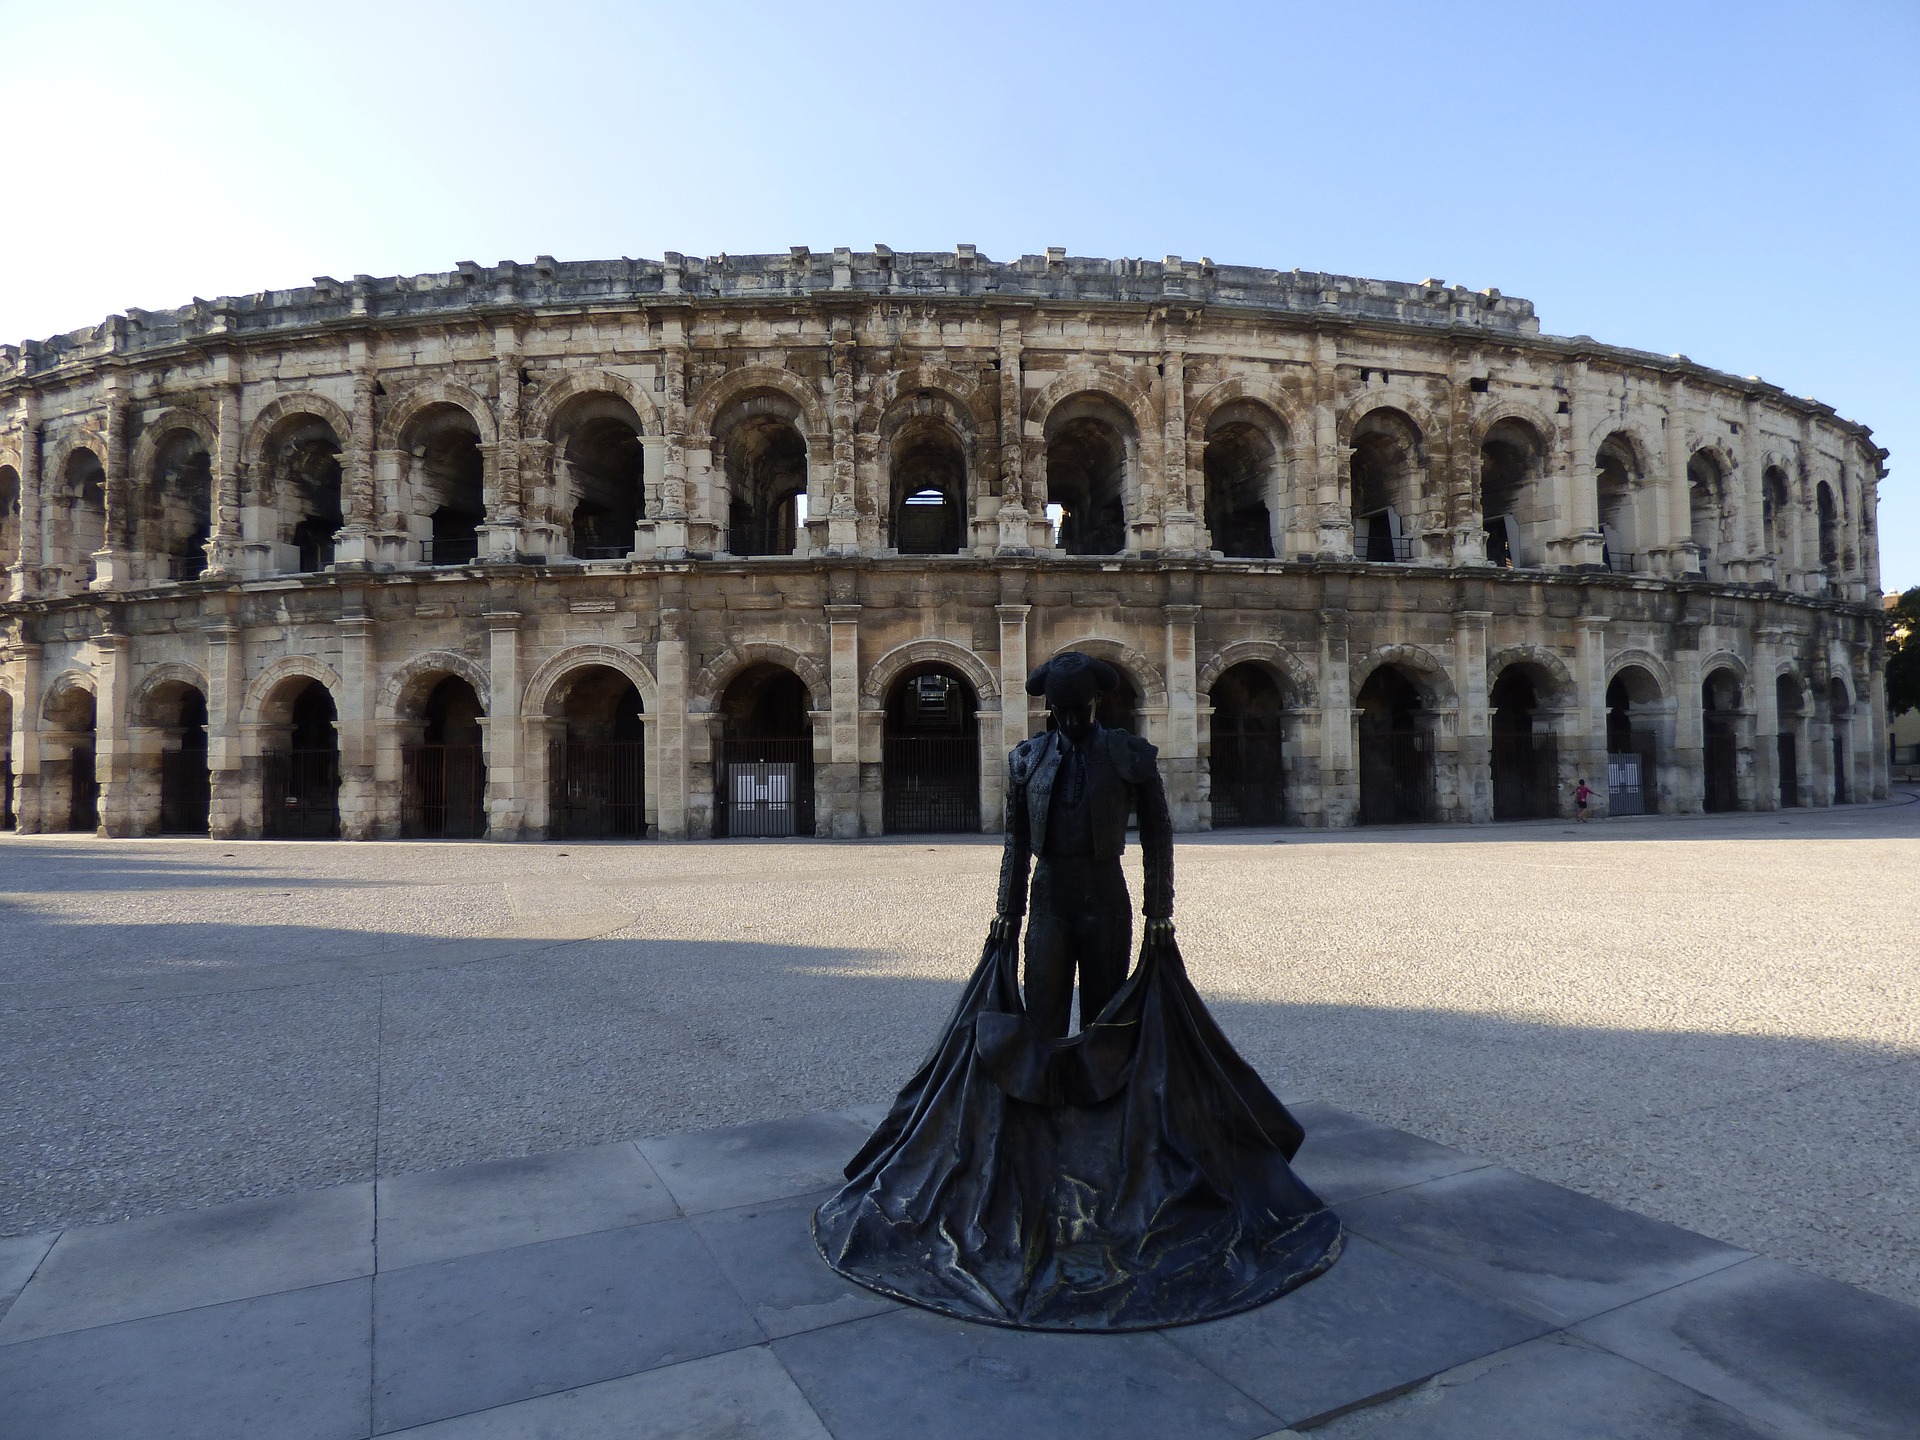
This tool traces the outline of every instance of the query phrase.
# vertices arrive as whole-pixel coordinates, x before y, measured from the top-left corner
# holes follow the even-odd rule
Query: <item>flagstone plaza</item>
[[[0,1308],[0,1435],[368,1435],[433,1424],[432,1435],[864,1435],[945,1432],[1266,1435],[1309,1422],[1385,1435],[1532,1434],[1895,1435],[1920,1405],[1920,1027],[1920,949],[1912,938],[1920,805],[1900,793],[1882,805],[1722,816],[1180,837],[1177,919],[1191,974],[1231,1038],[1310,1127],[1301,1172],[1340,1209],[1354,1236],[1331,1275],[1238,1322],[1123,1338],[1017,1336],[911,1313],[853,1291],[810,1257],[804,1213],[934,1036],[985,934],[999,849],[990,840],[607,845],[322,844],[5,837],[0,855]],[[1096,1382],[1078,1345],[1111,1352],[1112,1385]]]

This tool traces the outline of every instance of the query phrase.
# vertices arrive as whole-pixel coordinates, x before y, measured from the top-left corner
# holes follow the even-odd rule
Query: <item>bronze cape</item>
[[[1295,1176],[1288,1163],[1304,1138],[1300,1126],[1222,1034],[1192,986],[1172,939],[1145,944],[1133,973],[1099,1019],[1068,1040],[1045,1039],[1029,1023],[1018,988],[1018,940],[989,943],[933,1053],[900,1093],[891,1112],[846,1169],[848,1184],[818,1208],[813,1225],[817,1246],[833,1269],[866,1288],[961,1318],[1024,1328],[1114,1332],[1206,1320],[1258,1306],[1319,1274],[1336,1260],[1343,1240],[1339,1219]]]

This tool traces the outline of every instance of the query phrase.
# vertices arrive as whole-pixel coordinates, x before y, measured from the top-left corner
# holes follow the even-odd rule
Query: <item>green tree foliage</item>
[[[1886,685],[1889,713],[1894,716],[1913,710],[1920,710],[1920,585],[1903,592],[1896,604],[1888,613],[1890,628]]]

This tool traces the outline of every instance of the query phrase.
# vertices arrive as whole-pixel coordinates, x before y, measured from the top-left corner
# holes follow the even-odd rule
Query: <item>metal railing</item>
[[[263,802],[263,834],[269,838],[337,838],[339,834],[339,767],[336,749],[268,752],[262,756]]]
[[[203,550],[196,550],[188,553],[169,555],[167,559],[168,578],[173,581],[185,581],[199,578],[207,570],[208,558]]]
[[[975,733],[943,735],[892,735],[883,740],[883,826],[887,834],[930,833],[971,833],[980,831],[979,784],[979,740]]]
[[[1356,559],[1373,562],[1403,562],[1412,560],[1414,537],[1381,534],[1355,539],[1354,554]]]
[[[477,560],[479,552],[479,539],[475,537],[434,538],[421,541],[423,563],[428,566],[452,566],[470,564]]]
[[[209,826],[211,784],[206,747],[200,744],[161,753],[160,832],[164,834],[207,834]]]
[[[555,741],[549,745],[549,836],[556,839],[638,839],[646,837],[643,741]]]
[[[1637,573],[1639,569],[1639,555],[1631,552],[1617,552],[1609,548],[1603,552],[1603,558],[1608,570],[1616,574],[1630,574]]]
[[[580,546],[576,551],[576,558],[584,560],[625,560],[632,552],[632,547],[619,545],[603,546]]]
[[[734,739],[723,742],[716,777],[716,833],[731,836],[812,836],[814,828],[813,740],[809,737],[785,739]]]
[[[408,838],[479,838],[486,830],[485,805],[486,770],[480,744],[423,744],[402,746],[402,834]]]
[[[1215,733],[1211,743],[1210,769],[1212,820],[1214,828],[1279,825],[1284,822],[1284,784],[1285,768],[1282,736],[1276,735]]]

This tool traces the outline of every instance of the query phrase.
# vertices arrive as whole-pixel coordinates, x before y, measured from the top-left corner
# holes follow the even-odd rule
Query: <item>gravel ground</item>
[[[886,1100],[922,1056],[977,955],[991,907],[998,844],[983,841],[644,845],[288,844],[0,836],[0,1234],[15,1234],[669,1130]],[[1232,1037],[1286,1098],[1325,1100],[1818,1272],[1920,1303],[1920,946],[1913,942],[1920,805],[1907,794],[1884,806],[1766,815],[1314,834],[1281,830],[1183,838],[1177,854],[1180,935],[1192,974]]]

